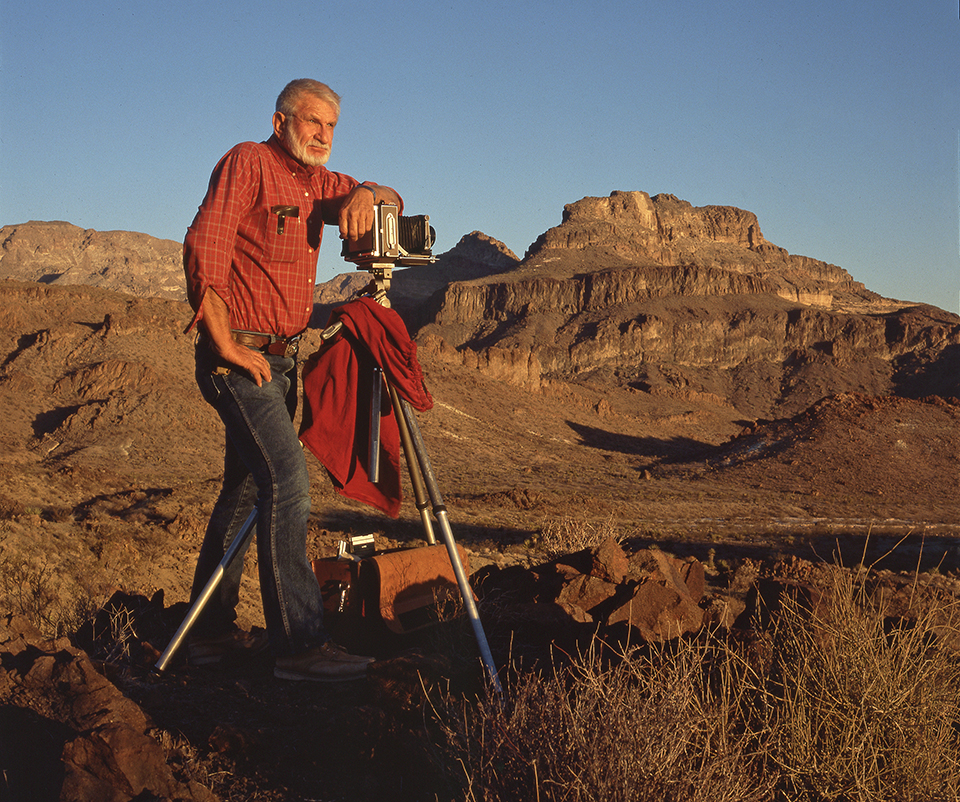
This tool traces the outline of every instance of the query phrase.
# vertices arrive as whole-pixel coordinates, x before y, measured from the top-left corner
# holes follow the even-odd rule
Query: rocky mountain
[[[420,337],[444,342],[447,358],[477,365],[507,380],[534,389],[546,381],[591,378],[642,392],[677,391],[721,398],[751,417],[791,416],[832,392],[960,395],[956,368],[960,362],[960,318],[936,308],[882,299],[837,266],[790,253],[764,240],[755,214],[730,207],[695,207],[670,195],[615,191],[609,198],[586,198],[565,207],[562,224],[542,234],[520,263],[501,273],[452,283],[431,298],[427,324],[420,328]]]
[[[756,215],[734,207],[710,206],[697,208],[667,193],[651,197],[645,192],[613,192],[608,198],[586,198],[565,207],[562,224],[542,234],[525,255],[534,265],[552,262],[558,251],[590,252],[596,265],[600,256],[615,268],[619,260],[632,265],[676,266],[703,274],[695,281],[678,286],[667,281],[651,294],[664,295],[680,291],[687,294],[771,293],[790,301],[829,306],[837,290],[876,299],[839,267],[805,257],[793,256],[763,238]],[[569,269],[578,269],[576,261],[568,260]],[[733,275],[748,277],[739,282]]]
[[[533,390],[553,381],[589,381],[624,391],[712,398],[736,408],[745,419],[793,416],[830,393],[896,394],[911,397],[960,395],[960,318],[940,309],[881,298],[838,266],[790,253],[764,239],[756,214],[727,206],[696,207],[671,195],[616,191],[604,198],[587,197],[565,207],[561,224],[540,235],[521,260],[499,241],[475,230],[429,266],[395,270],[390,297],[422,344],[439,358]],[[0,277],[56,285],[90,285],[143,297],[185,299],[180,244],[129,232],[99,232],[57,222],[7,226],[0,230]],[[316,287],[313,326],[324,326],[331,308],[364,288],[371,276],[349,272]]]
[[[0,278],[54,285],[89,285],[142,297],[157,297],[178,300],[186,300],[185,282],[182,267],[182,244],[169,240],[162,240],[140,233],[121,231],[102,232],[90,229],[83,229],[65,222],[31,222],[0,227]]]
[[[152,297],[186,301],[186,288],[182,265],[182,244],[136,232],[84,229],[65,222],[32,222],[0,227],[0,279],[60,286],[81,285],[116,291],[143,298]],[[506,270],[516,265],[520,260],[501,243],[478,231],[464,236],[454,249],[438,256],[435,264],[415,270],[399,269],[395,274],[398,280],[392,288],[391,299],[395,306],[415,319],[426,297],[452,281],[463,281]],[[313,325],[323,325],[330,308],[353,296],[369,283],[371,276],[364,272],[347,272],[317,286],[314,299],[319,308]]]

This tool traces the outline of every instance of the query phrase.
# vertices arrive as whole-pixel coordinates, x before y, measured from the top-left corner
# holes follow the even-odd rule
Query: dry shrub
[[[769,686],[776,705],[770,725],[773,735],[772,758],[782,768],[784,793],[797,800],[958,800],[960,796],[960,667],[956,658],[937,648],[930,636],[936,624],[952,613],[956,623],[956,603],[920,611],[913,622],[890,622],[881,603],[868,598],[860,576],[835,568],[818,604],[801,604],[796,596],[785,597],[772,632],[775,658]]]
[[[620,540],[620,534],[610,519],[596,524],[569,516],[559,518],[545,521],[536,536],[534,545],[542,549],[547,556],[551,558],[599,546],[609,539]]]
[[[92,592],[75,582],[69,587],[60,573],[46,556],[31,559],[17,552],[0,552],[0,613],[11,613],[25,616],[43,636],[55,639],[73,633],[96,608]]]
[[[443,764],[459,795],[470,802],[509,800],[732,802],[736,800],[911,802],[960,799],[960,660],[939,648],[930,633],[952,614],[955,627],[956,601],[924,610],[909,624],[889,620],[882,604],[870,601],[858,576],[836,568],[816,602],[806,603],[788,595],[771,615],[770,629],[744,641],[709,633],[663,646],[604,656],[599,646],[546,672],[529,672],[509,677],[505,698],[491,696],[479,702],[446,697],[437,713],[445,738]]]
[[[730,694],[743,684],[731,675],[716,683],[701,668],[708,649],[704,640],[646,653],[638,650],[609,659],[596,647],[546,676],[532,672],[515,678],[506,705],[493,696],[475,706],[465,703],[457,710],[448,705],[444,719],[448,746],[462,771],[462,792],[466,800],[550,800],[624,802],[679,800],[720,802],[765,799],[766,793],[754,776],[753,735],[731,730],[725,711],[737,706]],[[738,660],[725,660],[721,673],[736,672],[745,668]]]

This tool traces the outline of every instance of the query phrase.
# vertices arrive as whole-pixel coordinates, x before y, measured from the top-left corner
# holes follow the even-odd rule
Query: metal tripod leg
[[[398,422],[402,419],[410,441],[416,465],[428,492],[433,506],[433,512],[440,526],[441,532],[457,581],[463,603],[468,615],[491,686],[498,695],[502,695],[502,689],[496,669],[474,599],[474,595],[459,555],[447,515],[447,511],[438,487],[414,411],[408,402],[401,400],[391,385],[390,392]],[[414,464],[410,462],[410,472],[414,474]],[[408,462],[411,455],[407,453]]]
[[[201,593],[194,602],[174,636],[153,668],[154,673],[163,673],[214,593],[226,571],[238,554],[244,551],[255,530],[258,509],[254,508],[232,541]]]
[[[416,502],[416,506],[423,526],[428,544],[435,545],[437,541],[434,532],[429,510],[430,503],[422,474],[420,470],[412,437],[406,420],[400,411],[400,399],[395,388],[391,384],[387,385],[397,424],[401,442],[407,464]]]

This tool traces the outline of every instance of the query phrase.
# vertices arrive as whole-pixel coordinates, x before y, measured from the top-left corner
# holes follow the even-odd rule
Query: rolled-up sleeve
[[[221,159],[212,174],[206,195],[184,238],[184,268],[189,302],[195,313],[189,328],[193,327],[202,317],[201,306],[207,291],[213,289],[232,308],[232,300],[230,286],[231,270],[238,230],[242,218],[255,202],[260,180],[260,159],[252,142],[248,148],[246,143],[233,149]]]

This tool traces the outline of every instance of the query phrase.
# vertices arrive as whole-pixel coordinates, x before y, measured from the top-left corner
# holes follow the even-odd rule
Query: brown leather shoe
[[[329,682],[354,680],[363,678],[370,663],[374,662],[374,658],[350,654],[334,643],[329,642],[323,645],[297,655],[277,658],[274,673],[277,678],[296,681],[324,681]]]

